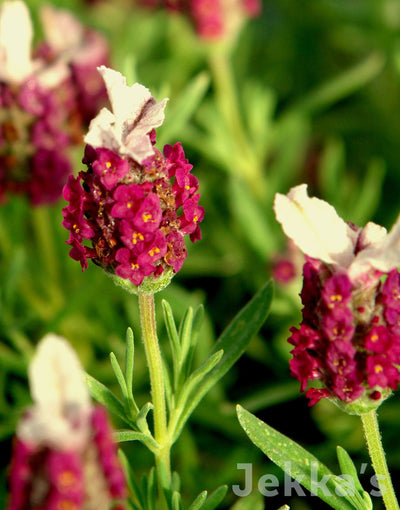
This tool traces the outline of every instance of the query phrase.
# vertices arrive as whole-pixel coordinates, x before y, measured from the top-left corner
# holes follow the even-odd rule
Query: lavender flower
[[[157,104],[146,87],[138,84],[128,87],[125,79],[120,73],[102,66],[99,71],[105,82],[113,111],[103,108],[90,125],[89,131],[85,138],[87,144],[83,161],[88,167],[87,171],[80,172],[77,178],[70,176],[64,191],[64,197],[70,204],[63,209],[64,220],[62,225],[71,232],[68,242],[72,247],[69,255],[80,262],[83,270],[87,268],[87,259],[91,259],[110,274],[128,281],[135,286],[140,286],[146,277],[152,276],[153,281],[163,275],[169,281],[172,274],[180,270],[187,254],[183,236],[188,234],[193,242],[201,238],[199,223],[203,220],[204,210],[199,204],[198,181],[190,172],[192,167],[186,159],[180,143],[165,146],[163,153],[154,147],[155,137],[154,129],[163,123],[166,99]]]
[[[67,177],[72,171],[68,150],[71,145],[82,140],[82,126],[106,99],[105,89],[95,70],[95,66],[108,60],[104,39],[92,31],[86,30],[66,12],[47,7],[42,11],[46,41],[32,51],[33,28],[28,9],[21,0],[3,2],[0,12],[0,201],[5,199],[8,193],[26,195],[33,205],[50,204],[59,199]]]
[[[198,36],[204,40],[220,40],[232,38],[236,35],[240,28],[246,18],[254,17],[259,15],[261,10],[261,4],[259,0],[180,0],[176,1],[166,0],[139,0],[142,5],[150,7],[163,7],[170,11],[178,11],[187,16],[193,25]]]
[[[94,508],[101,510],[109,510],[117,505],[122,510],[126,496],[126,488],[124,475],[118,460],[110,426],[104,409],[91,403],[82,368],[76,355],[66,340],[50,333],[40,343],[29,367],[29,379],[33,406],[25,412],[18,425],[9,474],[10,496],[7,510],[17,510],[69,508],[79,510]]]
[[[275,213],[285,232],[306,255],[306,262],[303,269],[303,288],[300,295],[303,303],[301,328],[291,328],[290,342],[294,347],[290,364],[291,374],[301,382],[301,391],[306,390],[308,384],[312,383],[306,393],[311,405],[324,397],[330,397],[340,403],[351,404],[354,412],[363,412],[378,405],[399,383],[400,346],[399,325],[400,312],[399,287],[400,277],[397,268],[400,264],[400,219],[396,223],[388,235],[384,228],[370,222],[362,229],[344,222],[337,214],[333,207],[321,200],[307,197],[306,185],[301,185],[292,189],[287,196],[277,194],[275,200]]]

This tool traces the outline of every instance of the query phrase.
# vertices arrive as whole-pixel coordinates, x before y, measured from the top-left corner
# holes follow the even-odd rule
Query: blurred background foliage
[[[252,446],[237,423],[234,406],[237,402],[309,449],[335,471],[335,447],[338,443],[349,451],[358,467],[368,462],[358,418],[344,415],[330,403],[322,402],[309,410],[305,397],[299,396],[299,386],[289,375],[288,327],[298,324],[300,315],[301,258],[289,249],[273,216],[272,203],[275,192],[286,193],[291,186],[307,181],[311,193],[332,203],[344,219],[362,225],[371,219],[390,228],[399,211],[400,171],[400,3],[396,0],[264,0],[261,16],[245,25],[235,41],[230,44],[202,42],[181,15],[143,9],[128,0],[99,1],[92,5],[76,0],[58,0],[53,5],[70,9],[85,23],[102,31],[110,43],[113,67],[127,75],[128,82],[141,81],[159,98],[169,97],[165,123],[158,131],[158,145],[181,141],[199,179],[206,215],[202,226],[203,240],[190,248],[188,260],[171,285],[156,300],[168,299],[178,321],[187,307],[205,303],[206,314],[199,344],[199,361],[205,358],[215,339],[241,307],[270,278],[277,261],[284,257],[296,260],[297,274],[287,285],[277,281],[272,312],[260,335],[252,341],[246,354],[198,408],[174,450],[173,464],[182,476],[182,493],[190,501],[203,488],[211,491],[220,484],[244,484],[243,471],[236,469],[237,462],[254,462],[254,484],[262,474],[273,473],[283,481],[283,475]],[[149,389],[140,337],[137,300],[116,286],[94,265],[82,274],[78,264],[68,257],[67,232],[61,227],[63,200],[55,206],[32,209],[23,199],[12,197],[0,207],[0,435],[2,441],[0,507],[5,501],[5,470],[10,454],[10,439],[19,415],[29,401],[26,380],[27,363],[37,340],[50,330],[66,336],[78,351],[87,371],[118,392],[108,357],[110,351],[123,358],[126,327],[132,326],[137,341],[134,388],[138,403],[146,402]],[[396,395],[383,405],[379,415],[395,487],[400,485],[400,404]],[[285,502],[297,510],[327,508],[315,498],[286,497],[282,495],[265,500],[265,508],[277,508]],[[149,469],[151,457],[139,443],[123,445],[137,476]],[[224,507],[239,510],[263,508],[259,495],[240,502],[229,488]],[[76,172],[81,168],[82,147],[73,152]],[[40,1],[32,0],[27,3],[36,22]],[[372,471],[369,465],[363,478],[367,489]],[[168,354],[160,312],[160,336]]]

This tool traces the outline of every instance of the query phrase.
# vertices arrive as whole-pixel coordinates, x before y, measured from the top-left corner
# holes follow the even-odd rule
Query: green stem
[[[239,170],[253,192],[257,197],[261,199],[265,197],[266,185],[263,173],[263,169],[250,144],[246,133],[243,127],[243,120],[240,110],[239,103],[229,50],[228,52],[227,48],[216,47],[210,49],[208,60],[216,93],[216,98],[219,109],[225,121],[226,129],[230,131],[231,137],[236,147],[238,156],[232,163],[232,165],[237,165]]]
[[[386,510],[399,510],[399,506],[396,497],[388,468],[382,444],[377,417],[375,410],[361,415],[364,432],[370,456],[384,502]]]
[[[150,378],[152,397],[154,407],[153,411],[154,415],[154,431],[155,439],[161,447],[155,454],[157,464],[162,462],[169,476],[170,476],[170,451],[171,445],[167,431],[167,420],[165,390],[163,372],[163,367],[156,327],[154,300],[154,295],[139,293],[139,303],[142,333]]]
[[[58,261],[59,259],[55,246],[54,231],[52,222],[50,220],[50,209],[46,206],[33,207],[31,213],[32,223],[35,235],[35,241],[43,262],[43,269],[47,272],[46,285],[46,289],[50,299],[51,305],[50,307],[54,312],[62,308],[64,299],[60,289],[60,270]]]

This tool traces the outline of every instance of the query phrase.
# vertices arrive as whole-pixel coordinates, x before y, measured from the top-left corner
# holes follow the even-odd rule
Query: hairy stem
[[[397,501],[386,460],[382,444],[377,417],[375,410],[361,415],[362,422],[369,453],[383,499],[386,510],[399,510],[399,505]]]
[[[160,446],[160,450],[155,453],[157,464],[163,463],[168,475],[170,475],[170,450],[171,446],[167,431],[167,419],[163,367],[156,327],[154,300],[154,294],[145,294],[139,293],[139,302],[142,333],[150,378],[152,398],[154,408],[153,412],[154,416],[154,431],[155,439]]]

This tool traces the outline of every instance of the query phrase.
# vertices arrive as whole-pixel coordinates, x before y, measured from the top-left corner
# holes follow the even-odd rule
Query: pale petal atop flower
[[[353,265],[362,266],[371,266],[376,269],[385,273],[390,272],[391,270],[400,266],[400,215],[388,234],[384,228],[367,248],[359,252]],[[365,230],[369,224],[363,229]]]
[[[48,4],[41,8],[40,15],[46,41],[57,55],[63,53],[72,55],[82,43],[84,32],[83,25],[70,13],[63,9],[57,9]]]
[[[86,439],[87,429],[87,417],[91,407],[89,392],[84,379],[84,374],[79,359],[69,344],[65,339],[54,334],[48,334],[39,343],[36,353],[29,366],[28,373],[31,394],[34,404],[19,425],[18,434],[21,439],[37,444],[44,443],[60,448],[83,443]]]
[[[307,185],[303,184],[291,189],[287,196],[277,193],[275,199],[274,208],[277,219],[281,224],[284,231],[306,255],[319,259],[326,263],[347,268],[354,257],[353,250],[353,234],[350,228],[337,214],[334,208],[326,202],[315,197],[311,198],[307,195]]]
[[[31,46],[33,35],[33,30],[29,12],[25,4],[21,1],[5,1],[0,10],[0,80],[19,84],[25,80],[33,71],[33,63],[31,59]]]
[[[164,120],[164,110],[167,98],[157,104],[147,88],[137,83],[129,87],[126,83],[126,78],[118,72],[101,65],[98,69],[104,80],[112,108],[112,113],[104,108],[91,123],[84,141],[95,148],[105,148],[116,151],[121,155],[127,155],[140,163],[154,152],[150,139],[147,135],[152,129],[161,125]]]

